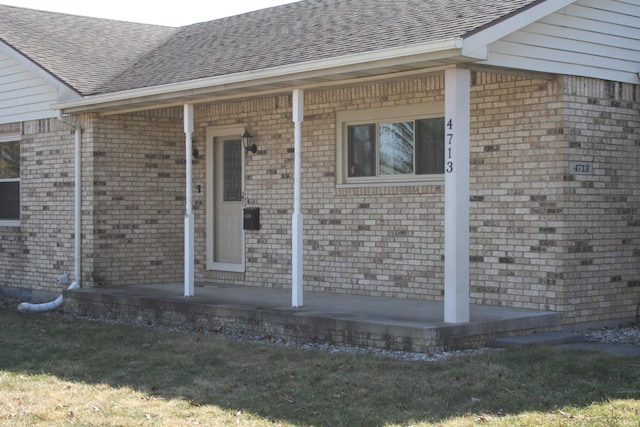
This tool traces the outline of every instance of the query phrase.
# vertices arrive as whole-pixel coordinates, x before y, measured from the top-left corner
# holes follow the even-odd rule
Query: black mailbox
[[[256,207],[251,208],[244,208],[243,213],[243,230],[260,230],[260,208]]]

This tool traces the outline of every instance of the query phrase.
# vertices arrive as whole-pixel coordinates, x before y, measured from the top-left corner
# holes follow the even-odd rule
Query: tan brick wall
[[[443,193],[440,185],[392,187],[336,189],[336,112],[428,102],[444,102],[442,77],[432,77],[405,81],[320,92],[306,91],[305,96],[305,117],[303,125],[302,210],[305,217],[304,281],[307,290],[405,297],[442,299]],[[274,287],[289,287],[291,282],[291,216],[293,212],[293,128],[290,97],[273,98],[196,108],[196,115],[199,141],[203,138],[207,127],[241,123],[248,123],[258,148],[258,153],[246,156],[246,196],[250,205],[261,207],[261,231],[247,231],[247,260],[245,284]],[[197,259],[200,266],[205,265],[205,219],[201,214],[197,219]],[[242,281],[242,275],[210,272],[200,269],[197,277],[209,280]],[[194,182],[205,182],[204,162],[195,175]],[[204,193],[198,196],[204,203]]]
[[[73,156],[74,150],[72,129],[55,119],[44,119],[3,126],[0,132],[21,134],[21,222],[19,227],[0,227],[0,286],[45,291],[61,291],[62,287],[55,283],[58,275],[65,272],[73,273],[73,190],[74,168]]]
[[[595,321],[631,316],[638,301],[640,252],[638,153],[638,86],[566,77],[472,73],[471,146],[471,301],[477,303],[559,311],[567,322]],[[354,188],[336,188],[336,113],[342,111],[422,103],[445,99],[441,75],[341,89],[306,92],[303,131],[303,213],[305,217],[305,286],[307,290],[443,300],[443,184]],[[273,287],[290,287],[291,216],[293,208],[293,124],[291,120],[291,96],[280,96],[196,107],[194,145],[201,153],[194,163],[193,186],[200,185],[202,192],[193,191],[196,219],[196,280]],[[85,286],[117,286],[182,280],[185,162],[182,108],[171,108],[140,113],[84,118],[83,151],[83,277]],[[1,258],[24,272],[31,286],[50,287],[43,279],[73,268],[73,134],[53,120],[46,125],[34,122],[25,134],[23,166],[34,176],[24,177],[26,215],[20,230],[3,230]],[[246,274],[206,271],[206,127],[247,123],[259,151],[246,157],[246,197],[248,205],[261,207],[261,230],[246,232]],[[569,161],[592,162],[594,175],[570,175]],[[3,270],[3,282],[14,280],[13,268]]]
[[[21,237],[19,229],[12,227],[8,227],[0,226],[0,286],[7,286],[11,283],[17,283],[22,279],[24,268],[24,263],[27,256],[25,252],[24,241]],[[5,124],[0,125],[0,136],[21,134],[21,125],[17,123]]]
[[[178,108],[98,118],[83,140],[85,153],[89,158],[84,168],[92,178],[85,201],[86,211],[90,219],[82,228],[90,237],[85,246],[87,259],[83,264],[87,286],[113,287],[145,283],[180,281],[183,262],[183,223],[185,199],[185,150],[182,111]]]
[[[561,79],[564,91],[564,136],[566,141],[568,160],[592,163],[593,175],[578,175],[565,173],[563,213],[565,220],[563,229],[558,230],[562,237],[564,250],[563,281],[566,292],[566,304],[567,320],[575,323],[633,316],[640,299],[640,132],[640,88],[636,85],[581,78],[567,77]]]
[[[639,106],[637,88],[632,85],[587,79],[564,77],[546,81],[514,79],[505,76],[477,75],[473,93],[471,232],[472,243],[471,260],[472,302],[559,311],[565,323],[592,322],[633,316],[640,299],[639,285],[640,269],[640,227],[639,220],[640,198],[638,116]],[[577,175],[569,171],[569,162],[589,162],[594,169],[594,175]]]
[[[557,278],[562,269],[557,229],[562,227],[563,215],[559,205],[563,196],[563,177],[566,170],[566,158],[562,130],[561,95],[554,80],[526,78],[506,75],[473,73],[472,79],[471,220],[471,300],[476,303],[548,310],[562,310],[562,282]]]

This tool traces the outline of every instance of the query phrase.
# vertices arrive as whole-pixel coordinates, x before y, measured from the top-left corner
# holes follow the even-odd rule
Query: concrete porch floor
[[[63,308],[66,313],[83,316],[177,327],[193,328],[211,331],[282,339],[287,341],[375,347],[388,349],[429,353],[455,349],[473,348],[486,345],[492,338],[560,330],[560,317],[558,313],[492,306],[472,305],[470,309],[471,322],[462,324],[444,324],[443,302],[311,292],[304,292],[304,307],[291,308],[291,290],[214,284],[197,284],[194,297],[184,298],[182,284],[173,283],[112,288],[66,290]]]

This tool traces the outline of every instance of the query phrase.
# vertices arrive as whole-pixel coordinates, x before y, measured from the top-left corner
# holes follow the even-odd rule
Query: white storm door
[[[223,271],[244,272],[245,265],[244,258],[244,239],[242,207],[243,187],[243,148],[240,138],[218,137],[213,140],[214,150],[213,173],[210,174],[213,179],[213,201],[212,212],[213,233],[210,233],[208,239],[213,239],[209,244],[210,251],[209,262],[210,269]]]

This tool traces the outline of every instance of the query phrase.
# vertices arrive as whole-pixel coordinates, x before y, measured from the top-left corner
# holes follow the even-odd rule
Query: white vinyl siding
[[[491,44],[489,50],[489,58],[484,64],[546,72],[581,76],[633,83],[638,83],[638,63],[640,59],[640,4],[618,0],[581,0]]]
[[[57,93],[55,89],[8,55],[0,51],[0,123],[10,123],[54,117],[57,113],[51,109],[50,105],[57,100]]]

